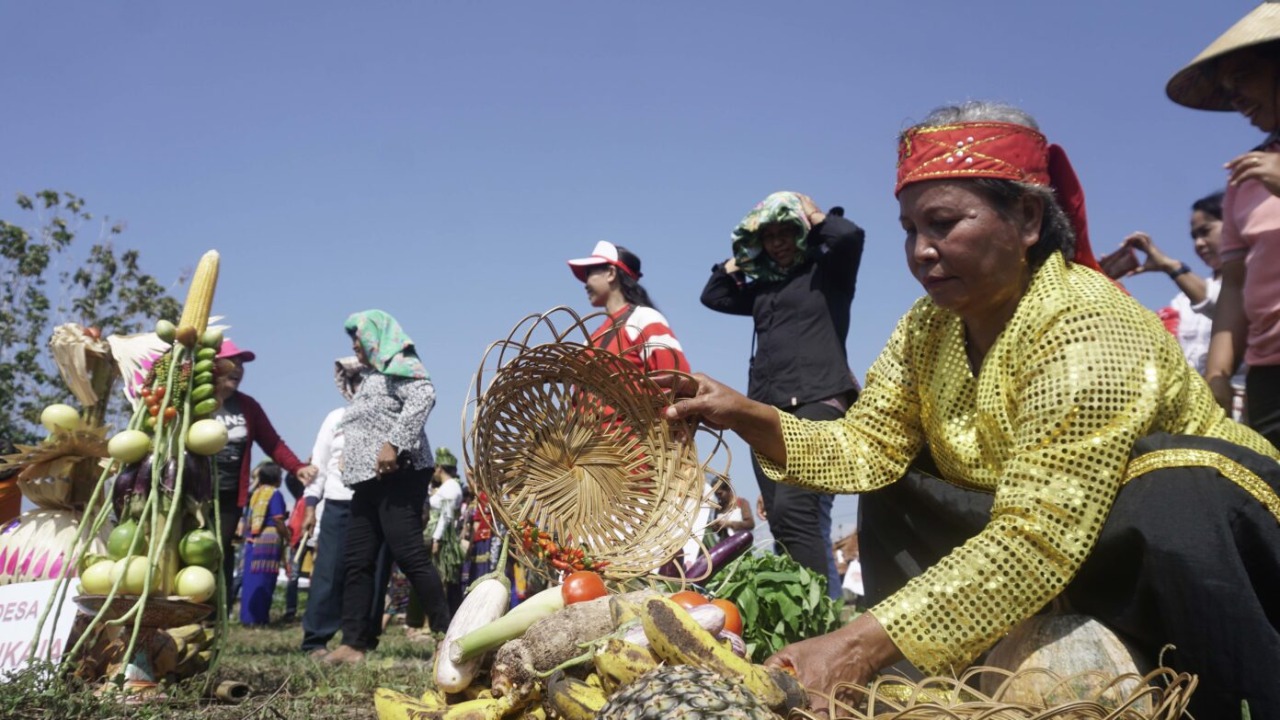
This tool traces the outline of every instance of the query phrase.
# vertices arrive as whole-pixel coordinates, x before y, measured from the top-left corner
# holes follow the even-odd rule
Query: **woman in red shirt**
[[[596,245],[591,256],[567,261],[576,278],[583,282],[591,306],[607,311],[608,317],[591,336],[592,346],[607,350],[631,360],[643,371],[677,370],[688,374],[690,368],[679,342],[672,331],[666,318],[654,306],[647,292],[638,282],[642,276],[640,259],[625,248],[601,240]]]

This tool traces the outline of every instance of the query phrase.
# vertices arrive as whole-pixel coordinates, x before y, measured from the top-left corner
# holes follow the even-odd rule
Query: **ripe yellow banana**
[[[616,638],[610,638],[604,647],[593,658],[595,667],[603,683],[604,690],[610,695],[634,682],[639,676],[659,666],[659,661],[648,648]]]
[[[167,629],[166,632],[177,640],[182,640],[189,643],[194,642],[203,645],[205,638],[204,634],[205,630],[199,622],[178,627]]]
[[[608,701],[603,691],[577,679],[566,676],[562,672],[558,672],[548,681],[546,698],[551,709],[564,720],[593,720]]]
[[[703,628],[679,605],[664,596],[647,599],[642,607],[641,618],[650,647],[659,658],[671,665],[690,665],[710,670],[730,678],[738,679],[764,704],[772,709],[785,707],[787,694],[765,667],[750,663],[719,643],[717,638]]]
[[[540,705],[538,705],[524,710],[519,717],[519,720],[547,720],[546,710]]]
[[[425,703],[414,697],[385,688],[378,688],[374,694],[375,707],[379,720],[498,720],[513,710],[513,702],[506,699],[475,699],[452,705]]]
[[[445,695],[438,690],[434,689],[428,689],[422,693],[418,700],[421,704],[444,709],[448,704]]]
[[[374,703],[378,720],[438,720],[446,709],[440,706],[427,705],[408,695],[392,690],[384,688],[377,688],[374,694]]]

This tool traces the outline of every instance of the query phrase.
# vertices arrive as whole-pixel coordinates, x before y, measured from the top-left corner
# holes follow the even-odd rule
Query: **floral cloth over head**
[[[759,233],[761,226],[777,222],[793,224],[796,228],[796,248],[803,255],[806,251],[806,239],[811,227],[803,209],[799,194],[784,191],[771,194],[753,208],[734,230],[731,237],[733,256],[738,266],[747,276],[759,280],[781,280],[791,273],[778,267],[764,250]],[[790,270],[798,269],[802,263],[797,262]]]
[[[345,330],[358,342],[371,366],[378,372],[387,375],[416,379],[429,379],[429,375],[416,353],[413,342],[405,333],[397,321],[386,312],[374,309],[355,313],[348,317],[344,324]]]

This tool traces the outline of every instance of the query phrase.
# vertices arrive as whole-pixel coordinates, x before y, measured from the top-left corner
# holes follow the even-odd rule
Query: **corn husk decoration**
[[[207,328],[218,274],[219,253],[210,250],[198,263],[179,324],[158,321],[155,337],[118,338],[108,344],[120,351],[127,392],[136,403],[128,427],[110,439],[108,458],[87,503],[70,562],[82,571],[75,601],[89,621],[61,662],[74,664],[82,677],[109,672],[115,682],[137,680],[139,687],[160,679],[158,669],[190,667],[203,671],[216,664],[218,640],[226,635],[225,592],[220,571],[221,559],[210,519],[218,516],[212,484],[212,457],[227,441],[222,423],[207,418],[218,406],[213,389],[219,369],[216,356],[222,341],[220,330]],[[200,646],[208,660],[192,664],[172,664],[154,656],[155,648],[167,645],[155,637],[169,624],[188,625],[213,611],[205,602],[215,602],[219,610],[216,633]],[[38,637],[49,615],[66,600],[72,581],[64,578],[45,605],[37,632]],[[122,663],[95,664],[92,650],[106,642],[122,646]],[[139,382],[131,365],[158,348],[162,351]],[[108,558],[99,557],[93,541],[112,523],[118,523],[107,544]],[[204,544],[189,542],[198,532]],[[206,538],[215,538],[212,552]],[[198,582],[183,583],[184,575]]]

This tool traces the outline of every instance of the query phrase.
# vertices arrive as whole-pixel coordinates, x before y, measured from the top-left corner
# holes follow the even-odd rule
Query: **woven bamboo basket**
[[[580,317],[570,309],[561,307],[523,319],[506,339],[490,345],[473,380],[472,396],[463,416],[463,452],[467,472],[478,493],[485,492],[495,520],[512,529],[527,522],[563,541],[586,547],[591,557],[609,563],[602,573],[616,580],[649,574],[675,556],[690,539],[697,509],[707,501],[704,476],[712,460],[699,459],[696,422],[668,420],[662,414],[671,396],[628,359],[590,346],[588,323],[601,321],[602,314]],[[536,572],[544,570],[514,541],[509,552]]]
[[[1132,674],[1104,677],[1101,673],[1091,672],[1062,677],[1046,669],[1026,669],[1015,673],[997,668],[978,666],[969,669],[958,678],[934,677],[915,682],[896,676],[882,677],[868,687],[852,684],[840,684],[829,699],[831,720],[1175,720],[1182,718],[1198,681],[1195,676],[1161,667],[1143,676]],[[1019,684],[1029,680],[1042,681],[1047,677],[1050,682],[1052,700],[1043,703],[1011,702],[1004,698]],[[805,710],[794,710],[789,717],[817,720],[820,716]],[[989,696],[977,691],[980,681],[999,686]],[[991,683],[991,674],[1004,678]]]

